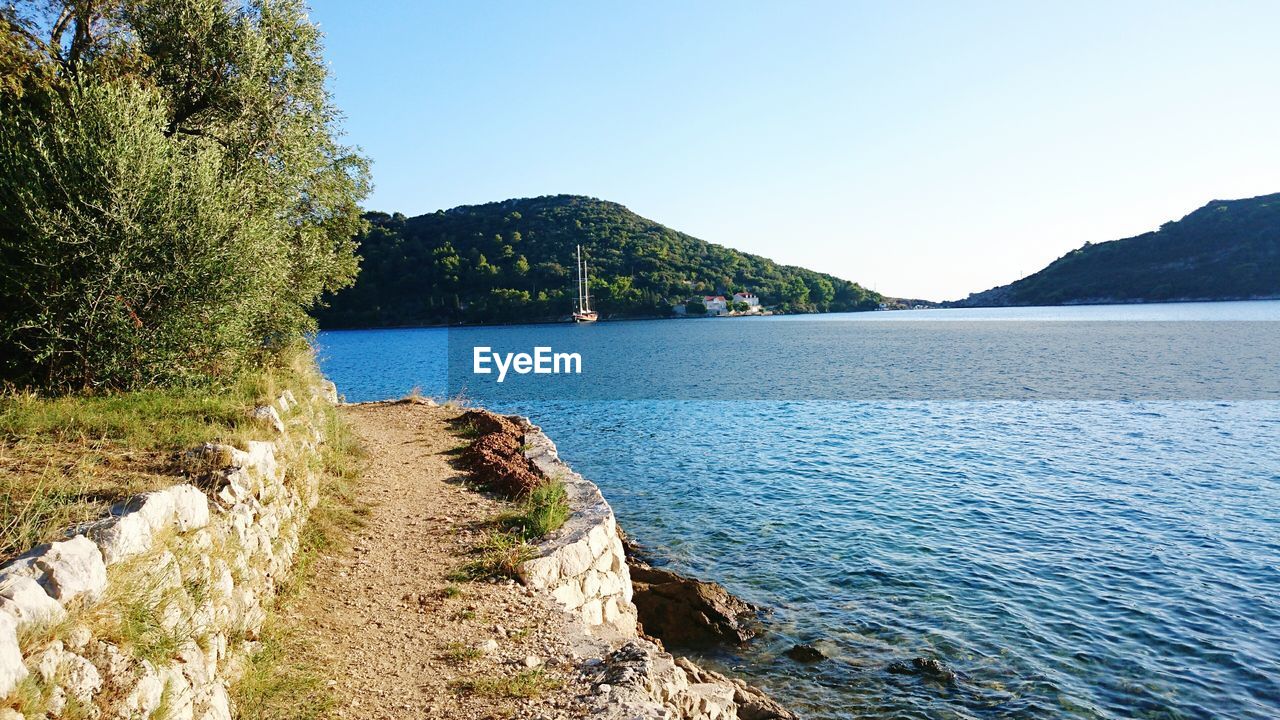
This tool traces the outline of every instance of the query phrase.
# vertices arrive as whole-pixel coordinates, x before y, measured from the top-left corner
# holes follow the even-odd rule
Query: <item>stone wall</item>
[[[252,414],[275,440],[249,442],[242,448],[208,443],[188,452],[182,460],[193,482],[139,495],[113,507],[106,518],[67,530],[66,539],[40,546],[0,568],[0,720],[41,717],[195,720],[230,720],[232,714],[227,690],[257,638],[276,589],[292,567],[303,523],[318,499],[318,445],[323,442],[322,419],[337,396],[331,383],[322,382],[299,397],[286,390],[272,406],[258,407]]]
[[[574,471],[560,459],[555,445],[539,428],[524,420],[525,454],[545,476],[564,483],[573,514],[563,527],[547,536],[537,547],[538,556],[521,566],[521,579],[528,587],[549,592],[567,610],[580,614],[587,629],[593,633],[629,638],[637,635],[636,609],[632,603],[632,585],[624,551],[612,509],[595,485]]]
[[[561,529],[547,536],[538,546],[538,556],[521,566],[521,579],[528,587],[549,593],[570,613],[580,619],[601,657],[582,667],[597,691],[590,705],[589,716],[603,720],[796,720],[796,716],[756,687],[699,667],[685,658],[673,656],[651,640],[640,636],[629,568],[612,509],[596,485],[575,472],[559,458],[555,444],[536,426],[521,417],[526,455],[545,476],[565,483],[572,515]]]

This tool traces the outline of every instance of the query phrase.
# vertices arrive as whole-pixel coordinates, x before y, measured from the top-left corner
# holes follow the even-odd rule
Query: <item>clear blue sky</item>
[[[710,241],[839,275],[892,295],[946,300],[1018,278],[1079,245],[1146,232],[1209,201],[1280,192],[1280,2],[982,2],[725,2],[658,0],[639,2],[403,2],[314,0],[311,14],[326,33],[335,96],[347,115],[348,138],[372,158],[376,188],[368,207],[413,215],[462,204],[556,193],[585,194],[620,202],[646,217]]]

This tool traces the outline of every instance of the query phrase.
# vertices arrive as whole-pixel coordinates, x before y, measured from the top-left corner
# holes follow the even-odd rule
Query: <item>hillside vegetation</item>
[[[762,303],[790,313],[874,309],[881,297],[851,282],[709,243],[643,218],[618,204],[581,196],[559,195],[458,207],[412,218],[382,213],[366,214],[371,227],[359,240],[362,269],[355,286],[332,297],[331,306],[317,311],[324,327],[362,327],[555,320],[571,313],[576,297],[574,249],[580,243],[588,257],[593,307],[607,317],[668,315],[672,306],[693,296],[746,290],[758,294]]]
[[[970,296],[954,305],[967,307],[1188,300],[1226,300],[1280,296],[1280,193],[1248,199],[1211,202],[1181,219],[1164,224],[1159,230],[1134,237],[1096,244],[1089,243],[1063,256],[1039,272],[1012,283]]]

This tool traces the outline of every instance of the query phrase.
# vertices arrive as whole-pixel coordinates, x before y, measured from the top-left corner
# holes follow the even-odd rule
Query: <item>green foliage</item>
[[[961,306],[1018,305],[1054,305],[1067,303],[1240,299],[1280,296],[1280,193],[1248,199],[1212,202],[1177,221],[1166,223],[1158,231],[1105,243],[1089,243],[1064,255],[1039,272],[1011,284],[976,294],[955,304]]]
[[[359,327],[481,322],[513,322],[560,319],[572,312],[576,296],[575,249],[580,243],[588,256],[592,307],[606,316],[663,316],[692,296],[748,289],[760,296],[762,303],[790,312],[873,310],[881,298],[854,283],[711,244],[638,216],[620,205],[585,197],[561,195],[460,207],[412,218],[382,213],[368,213],[369,229],[360,238],[362,273],[355,286],[332,297],[331,307],[317,309],[317,317],[325,327]]]
[[[536,541],[561,527],[568,519],[570,512],[567,493],[563,482],[553,481],[537,487],[521,500],[515,510],[499,516],[497,523],[506,530],[514,532],[524,541]]]
[[[0,8],[0,67],[15,69],[0,88],[0,378],[60,389],[226,383],[315,326],[306,314],[320,296],[351,283],[357,269],[353,237],[363,227],[357,206],[368,190],[366,162],[337,142],[337,115],[326,90],[320,35],[298,0],[255,0],[244,5],[213,0],[143,0],[100,2],[68,1]]]
[[[693,315],[705,315],[707,312],[707,307],[702,301],[690,301],[686,303],[686,314]]]

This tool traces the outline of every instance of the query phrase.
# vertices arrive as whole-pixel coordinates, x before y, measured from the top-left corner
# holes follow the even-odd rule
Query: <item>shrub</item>
[[[21,70],[0,85],[0,376],[16,383],[61,389],[122,388],[232,381],[243,371],[315,327],[306,312],[322,294],[350,284],[357,269],[352,238],[361,226],[357,205],[368,190],[366,162],[337,142],[336,112],[326,91],[320,36],[299,1],[225,3],[220,0],[141,0],[125,3],[49,3],[55,19],[66,8],[66,22],[53,22],[39,12],[0,8],[0,65]]]

